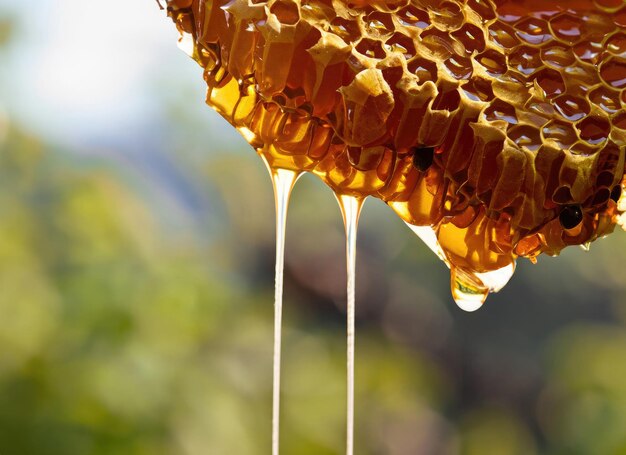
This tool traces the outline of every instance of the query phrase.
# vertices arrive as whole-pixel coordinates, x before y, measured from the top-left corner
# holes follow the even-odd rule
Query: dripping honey
[[[244,2],[169,0],[167,9],[191,45],[190,54],[201,64],[208,87],[207,102],[236,127],[272,168],[315,173],[338,194],[381,197],[409,225],[432,227],[443,259],[453,268],[453,290],[470,289],[476,295],[490,290],[479,275],[509,269],[518,255],[534,259],[543,252],[553,255],[569,244],[585,244],[611,231],[619,213],[617,203],[608,196],[623,181],[626,132],[622,114],[626,100],[626,4],[604,0],[572,0],[565,5],[557,0],[483,0],[357,1],[347,2],[278,0]],[[559,221],[562,210],[573,205],[580,206],[583,216],[575,229],[564,228]],[[424,149],[434,150],[429,164],[416,166],[415,154]]]

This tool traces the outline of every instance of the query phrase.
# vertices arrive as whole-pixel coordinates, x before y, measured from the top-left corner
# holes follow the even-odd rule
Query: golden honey
[[[488,284],[498,269],[509,276],[518,255],[533,260],[541,253],[556,255],[567,245],[584,245],[611,232],[620,214],[618,207],[625,170],[626,116],[626,4],[621,0],[368,0],[235,0],[227,1],[167,0],[167,9],[182,35],[182,45],[204,69],[208,104],[235,126],[272,168],[315,173],[338,194],[379,197],[424,238],[429,237],[420,227],[432,228],[435,238],[426,241],[453,269],[453,291],[479,296],[500,286]]]

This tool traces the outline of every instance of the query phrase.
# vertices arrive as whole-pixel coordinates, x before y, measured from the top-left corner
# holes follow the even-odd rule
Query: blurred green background
[[[274,235],[273,199],[269,180],[259,159],[222,119],[203,104],[204,90],[200,69],[176,48],[176,31],[153,1],[0,0],[0,455],[260,455],[269,453]],[[542,257],[536,267],[523,260],[510,284],[473,315],[457,310],[449,294],[448,271],[382,203],[367,201],[359,235],[357,290],[357,453],[367,455],[626,455],[626,235],[621,231],[593,245],[590,253],[572,248],[556,259]],[[330,191],[309,175],[296,186],[289,218],[286,263],[282,454],[327,455],[343,453],[345,378],[344,250],[342,221]]]

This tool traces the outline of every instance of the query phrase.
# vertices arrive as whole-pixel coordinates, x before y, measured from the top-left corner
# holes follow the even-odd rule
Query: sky
[[[201,69],[176,47],[178,32],[154,0],[24,0],[18,1],[0,0],[0,17],[18,19],[12,38],[12,45],[1,58],[4,64],[0,67],[0,104],[9,115],[38,134],[58,143],[76,143],[92,145],[106,138],[133,138],[138,131],[157,128],[165,120],[163,110],[173,88],[188,91],[189,109],[200,110],[207,120],[207,128],[223,127],[219,120],[204,104],[204,86]],[[228,138],[235,138],[235,132],[226,131]]]

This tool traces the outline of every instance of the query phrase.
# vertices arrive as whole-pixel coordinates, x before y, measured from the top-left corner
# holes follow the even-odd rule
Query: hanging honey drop
[[[473,277],[461,269],[452,266],[451,271],[451,291],[455,302],[459,308],[467,312],[473,312],[481,308],[485,301],[489,293],[489,289],[480,282],[477,278]]]

